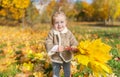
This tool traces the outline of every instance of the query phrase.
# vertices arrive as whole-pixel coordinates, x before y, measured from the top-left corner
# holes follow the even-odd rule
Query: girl
[[[48,34],[48,37],[47,37],[45,45],[46,45],[46,49],[48,53],[48,55],[49,55],[52,62],[53,72],[53,77],[59,77],[59,73],[62,65],[64,72],[64,77],[70,77],[70,61],[71,61],[73,56],[71,51],[66,50],[66,47],[73,47],[77,45],[78,43],[75,38],[73,34],[71,32],[67,27],[66,25],[67,25],[66,15],[61,11],[60,10],[56,12],[55,12],[52,17],[52,27]]]

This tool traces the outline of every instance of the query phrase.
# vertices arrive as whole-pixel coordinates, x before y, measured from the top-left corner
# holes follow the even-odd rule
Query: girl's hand
[[[58,52],[60,52],[64,51],[64,47],[62,46],[58,46]]]
[[[78,52],[79,51],[76,47],[72,46],[67,46],[69,47],[65,47],[65,50],[70,51]]]
[[[73,49],[69,46],[68,46],[66,47],[65,48],[66,51],[71,51]]]

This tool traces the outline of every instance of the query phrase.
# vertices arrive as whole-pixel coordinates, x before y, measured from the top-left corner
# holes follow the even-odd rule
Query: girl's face
[[[53,25],[54,29],[60,32],[63,31],[66,26],[66,20],[65,16],[61,15],[59,15],[55,17],[54,20]]]

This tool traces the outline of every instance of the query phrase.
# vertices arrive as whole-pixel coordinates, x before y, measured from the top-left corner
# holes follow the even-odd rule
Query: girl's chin
[[[62,29],[57,30],[60,32],[64,30]]]

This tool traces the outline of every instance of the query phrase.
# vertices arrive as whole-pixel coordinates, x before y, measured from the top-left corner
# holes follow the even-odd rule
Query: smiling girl
[[[70,77],[70,64],[72,63],[70,63],[73,57],[73,53],[70,51],[66,51],[65,48],[68,47],[75,47],[78,43],[71,31],[67,28],[67,22],[66,18],[67,19],[65,14],[60,9],[54,13],[52,17],[52,27],[48,34],[48,37],[46,39],[46,44],[45,42],[47,53],[48,51],[48,55],[49,55],[52,62],[53,72],[53,77],[58,77],[60,76],[59,73],[62,65],[64,72],[64,77]]]

